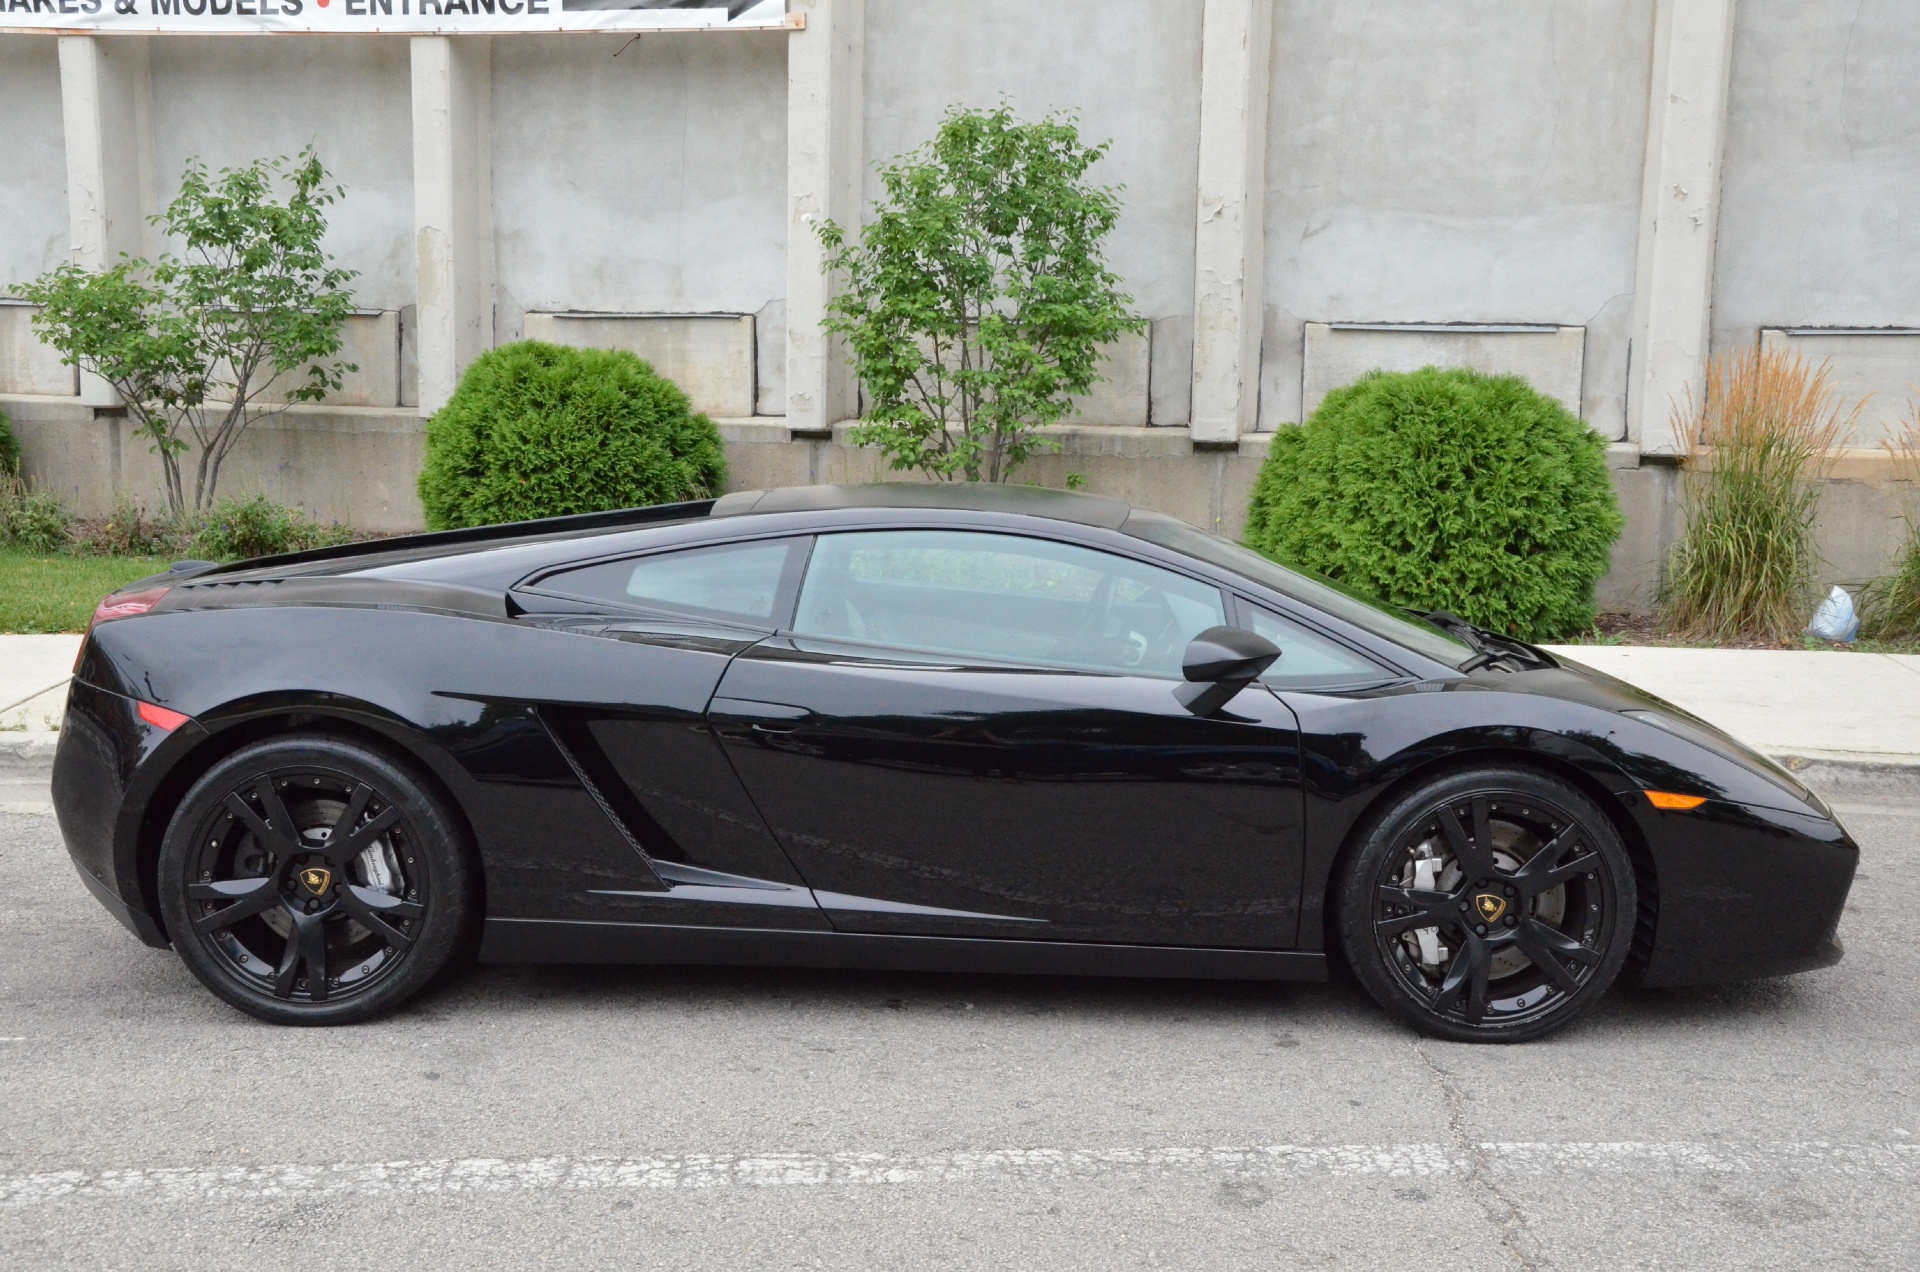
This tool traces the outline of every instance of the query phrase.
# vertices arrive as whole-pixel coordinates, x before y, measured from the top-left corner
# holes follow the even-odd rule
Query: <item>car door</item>
[[[564,701],[540,705],[539,714],[613,818],[649,857],[662,885],[659,889],[603,888],[594,891],[597,906],[634,921],[820,929],[828,927],[800,876],[766,828],[705,721],[704,711],[728,661],[776,629],[775,615],[789,612],[808,541],[788,538],[665,550],[546,572],[515,591],[523,620],[594,638],[595,656],[574,658]]]
[[[745,650],[730,664],[710,712],[738,774],[839,930],[1253,948],[1288,948],[1298,921],[1302,805],[1295,720],[1282,702],[1258,686],[1240,694],[1215,718],[1195,718],[1175,698],[1182,652],[1194,634],[1225,621],[1225,597],[1210,583],[1120,554],[1038,537],[977,531],[900,529],[824,534],[816,540],[790,629]]]

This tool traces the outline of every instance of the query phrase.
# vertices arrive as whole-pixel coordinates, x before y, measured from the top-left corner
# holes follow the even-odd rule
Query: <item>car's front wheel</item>
[[[1637,894],[1631,860],[1613,824],[1585,794],[1560,780],[1528,769],[1503,768],[1453,773],[1409,790],[1367,819],[1336,883],[1335,906],[1341,946],[1359,980],[1382,1005],[1423,1032],[1459,1041],[1522,1041],[1562,1028],[1606,991],[1626,960],[1635,922]]]
[[[172,944],[192,972],[218,997],[262,1019],[285,1024],[346,1024],[389,1010],[422,988],[457,952],[472,915],[476,887],[458,822],[428,783],[382,752],[334,737],[296,736],[253,744],[220,762],[193,786],[172,817],[157,864],[160,902]]]

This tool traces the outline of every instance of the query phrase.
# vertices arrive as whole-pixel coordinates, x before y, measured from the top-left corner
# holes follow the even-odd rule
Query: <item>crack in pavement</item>
[[[1437,1065],[1423,1040],[1416,1039],[1410,1045],[1426,1067],[1445,1104],[1449,1129],[1456,1147],[1470,1162],[1469,1180],[1484,1193],[1482,1209],[1489,1221],[1499,1228],[1502,1244],[1523,1272],[1543,1272],[1551,1266],[1543,1257],[1529,1252],[1532,1244],[1524,1216],[1516,1202],[1506,1195],[1492,1177],[1486,1147],[1469,1135],[1465,1125],[1464,1097],[1452,1084],[1447,1073]]]

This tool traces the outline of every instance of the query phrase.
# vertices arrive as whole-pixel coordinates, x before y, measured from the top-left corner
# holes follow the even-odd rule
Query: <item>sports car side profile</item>
[[[1858,850],[1821,801],[1788,773],[1682,711],[1609,678],[1445,615],[1390,611],[1173,519],[1108,499],[1029,488],[891,484],[745,492],[710,501],[386,540],[219,567],[188,563],[106,599],[81,649],[54,769],[54,805],[85,884],[143,942],[174,949],[212,993],[264,1019],[294,1024],[354,1021],[396,1006],[464,953],[495,961],[749,964],[1142,976],[1320,979],[1337,956],[1387,1009],[1420,1030],[1460,1040],[1520,1040],[1566,1024],[1623,974],[1651,987],[1780,975],[1831,964]]]

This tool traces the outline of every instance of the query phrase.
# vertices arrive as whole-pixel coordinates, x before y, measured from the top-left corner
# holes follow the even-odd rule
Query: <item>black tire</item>
[[[173,946],[198,979],[227,1003],[268,1022],[300,1025],[349,1024],[385,1013],[420,991],[460,950],[476,912],[477,879],[458,820],[434,790],[404,763],[371,748],[332,736],[296,735],[250,745],[219,763],[195,784],[172,816],[158,862],[159,902]],[[331,846],[344,825],[349,840],[339,848]]]
[[[1334,907],[1340,945],[1360,982],[1387,1010],[1428,1035],[1462,1042],[1516,1042],[1537,1038],[1567,1025],[1606,992],[1628,956],[1635,921],[1636,891],[1631,861],[1614,825],[1586,795],[1563,781],[1531,769],[1501,766],[1440,776],[1391,799],[1367,818],[1335,880]]]

